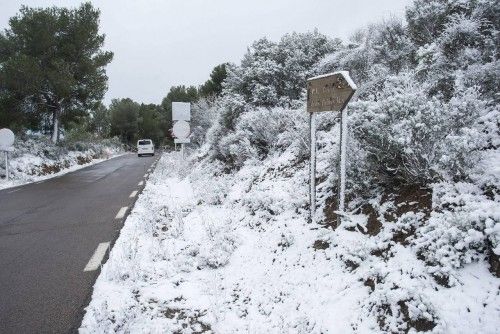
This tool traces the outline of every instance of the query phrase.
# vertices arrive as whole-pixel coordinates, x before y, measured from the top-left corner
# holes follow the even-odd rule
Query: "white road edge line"
[[[115,219],[122,219],[125,215],[128,209],[128,207],[122,207],[118,212],[116,216],[115,215]]]
[[[84,272],[93,271],[97,270],[101,264],[102,261],[106,253],[110,246],[110,242],[103,242],[98,245],[93,255],[92,256],[84,269]]]
[[[145,182],[141,181],[138,183],[138,186],[142,186],[144,183]]]
[[[128,197],[133,198],[137,195],[138,191],[133,191],[130,195],[130,196]]]

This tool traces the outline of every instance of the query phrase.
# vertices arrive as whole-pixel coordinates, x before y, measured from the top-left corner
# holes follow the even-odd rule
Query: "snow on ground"
[[[180,161],[177,152],[163,155],[128,218],[94,287],[93,295],[80,329],[82,333],[359,333],[431,331],[435,333],[497,333],[500,316],[499,280],[490,274],[484,261],[469,264],[455,272],[456,284],[450,288],[437,284],[413,247],[406,247],[389,239],[396,225],[390,222],[378,236],[369,236],[351,228],[352,224],[347,221],[335,231],[307,223],[307,166],[303,163],[294,167],[293,154],[272,157],[261,164],[249,164],[234,174],[224,174],[216,164],[200,163],[196,166]],[[349,218],[362,226],[366,217],[358,214]],[[410,213],[405,219],[417,219],[419,215]]]
[[[55,146],[47,141],[39,139],[30,139],[25,141],[17,143],[14,153],[9,153],[9,182],[5,178],[5,159],[2,151],[0,155],[0,174],[3,178],[0,181],[0,189],[4,189],[44,180],[55,177],[61,176],[65,174],[106,160],[124,154],[124,152],[118,145],[112,145],[106,146],[98,144],[91,144],[88,148],[80,150],[69,150],[62,147]]]

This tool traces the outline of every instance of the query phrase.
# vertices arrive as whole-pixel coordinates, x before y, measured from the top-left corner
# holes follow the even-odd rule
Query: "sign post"
[[[15,137],[13,132],[9,129],[5,128],[1,129],[0,130],[0,151],[3,151],[5,154],[5,165],[6,179],[8,182],[9,178],[9,161],[8,163],[9,157],[9,152],[13,150],[12,146],[14,142]]]
[[[310,114],[310,143],[311,147],[310,168],[310,218],[311,222],[315,222],[316,196],[316,171],[316,131],[315,116],[316,112],[333,111],[340,112],[339,160],[338,163],[338,211],[343,212],[345,208],[345,177],[347,125],[347,115],[346,106],[354,94],[357,88],[347,71],[340,71],[311,78],[307,80],[307,110]],[[337,223],[340,224],[340,217],[338,214]]]
[[[189,122],[191,118],[191,112],[190,103],[180,102],[172,102],[172,120],[176,123],[174,123],[172,131],[175,138],[174,143],[175,145],[179,143],[181,144],[181,154],[183,160],[185,156],[185,144],[190,142],[189,138],[190,132],[190,126]]]
[[[310,200],[310,216],[311,222],[314,222],[315,213],[316,193],[315,191],[316,187],[316,144],[316,129],[315,118],[316,114],[314,112],[310,112],[310,190],[309,198]]]

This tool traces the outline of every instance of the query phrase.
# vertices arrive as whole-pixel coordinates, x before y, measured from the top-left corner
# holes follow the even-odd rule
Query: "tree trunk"
[[[55,144],[58,142],[59,138],[59,116],[58,109],[54,109],[52,117],[52,135],[51,139],[54,144]]]

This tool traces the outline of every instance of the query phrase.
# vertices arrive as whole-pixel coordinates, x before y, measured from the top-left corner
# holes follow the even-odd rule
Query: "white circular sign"
[[[14,142],[14,134],[10,129],[4,128],[2,129],[0,129],[0,147],[3,148],[8,148],[12,146]]]
[[[190,126],[188,122],[180,120],[175,123],[173,127],[173,133],[176,138],[180,138],[183,139],[188,137],[190,133]]]

